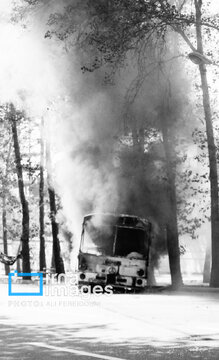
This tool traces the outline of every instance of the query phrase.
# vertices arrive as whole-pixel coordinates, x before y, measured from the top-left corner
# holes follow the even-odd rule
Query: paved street
[[[197,291],[192,293],[184,292],[177,294],[167,292],[155,294],[130,295],[126,294],[117,294],[110,296],[102,295],[98,297],[93,295],[73,296],[45,296],[41,297],[23,296],[7,296],[7,285],[1,284],[0,317],[0,358],[9,360],[14,359],[47,359],[96,359],[117,360],[124,359],[128,360],[153,359],[219,359],[219,292],[211,291],[209,295],[204,291]],[[21,291],[26,291],[28,285],[20,285]]]

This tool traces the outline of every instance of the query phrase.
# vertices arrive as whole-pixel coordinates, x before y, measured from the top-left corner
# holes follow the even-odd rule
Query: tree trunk
[[[48,190],[49,194],[50,208],[50,214],[52,230],[53,242],[53,257],[55,266],[55,270],[57,274],[61,274],[65,272],[64,268],[64,264],[62,259],[61,254],[59,239],[59,233],[58,224],[56,221],[56,210],[55,193],[53,189],[49,188]]]
[[[175,173],[173,169],[173,159],[171,146],[167,126],[165,116],[161,121],[163,140],[164,149],[165,153],[166,169],[167,173],[167,194],[169,206],[166,216],[167,216],[166,223],[167,248],[168,252],[170,270],[172,286],[176,288],[180,287],[183,284],[181,272],[180,259],[179,240],[178,235],[177,212],[176,188],[175,181]]]
[[[212,287],[219,287],[219,221],[218,187],[217,159],[217,150],[215,144],[212,120],[210,101],[209,90],[208,86],[206,65],[202,62],[199,67],[203,97],[203,105],[205,117],[207,138],[208,146],[209,166],[210,170],[210,183],[211,205],[211,230],[212,252],[212,263],[210,285]],[[197,51],[203,54],[203,45],[201,24],[202,8],[202,0],[195,0],[196,18]]]
[[[50,215],[52,231],[53,242],[53,246],[52,261],[54,262],[55,268],[56,273],[59,274],[65,273],[63,260],[61,256],[61,252],[59,238],[59,231],[58,224],[56,221],[56,214],[57,212],[56,207],[55,192],[51,185],[51,180],[50,176],[51,172],[51,157],[49,145],[47,145],[46,152],[47,165],[48,175],[48,191],[49,195],[50,211]]]
[[[207,137],[208,147],[209,165],[210,173],[210,183],[211,205],[211,230],[212,252],[212,262],[211,275],[210,286],[215,287],[219,287],[219,230],[219,219],[218,196],[218,184],[217,161],[217,152],[214,138],[212,121],[210,103],[208,87],[206,72],[206,65],[200,65],[199,67],[201,76],[203,95],[203,103],[205,115]]]
[[[40,251],[39,255],[40,271],[42,271],[47,268],[46,267],[45,245],[45,239],[44,218],[44,137],[43,133],[44,127],[44,120],[42,117],[41,122],[41,140],[40,169],[40,173],[39,194],[39,223],[40,229],[39,233],[40,237]]]
[[[22,208],[22,233],[21,237],[22,245],[23,269],[23,273],[30,273],[30,268],[29,245],[29,208],[28,203],[25,196],[24,187],[23,173],[22,169],[21,160],[20,148],[19,143],[17,131],[17,118],[15,109],[13,105],[14,104],[10,104],[9,111],[9,117],[11,124],[13,140],[15,157],[16,169],[17,173],[18,181],[19,194]],[[24,279],[28,279],[28,277],[24,277]]]
[[[153,265],[149,265],[147,275],[147,285],[150,286],[156,286],[157,282],[156,284],[156,281],[154,270],[154,266]]]
[[[3,189],[2,202],[2,218],[3,236],[3,250],[6,255],[8,255],[8,251],[7,236],[7,217],[6,204],[6,200],[5,189]],[[10,271],[9,265],[5,264],[5,275],[9,275],[8,274]]]
[[[8,152],[5,165],[5,171],[4,178],[2,182],[2,217],[3,237],[3,250],[6,255],[8,255],[8,248],[7,237],[8,233],[7,228],[7,207],[6,209],[7,203],[8,181],[9,164],[11,153],[11,141],[10,139]],[[9,265],[5,264],[5,275],[8,275],[9,271],[10,273],[10,269]]]
[[[210,277],[211,261],[211,253],[210,244],[207,244],[206,249],[205,259],[203,273],[203,283],[210,283]]]

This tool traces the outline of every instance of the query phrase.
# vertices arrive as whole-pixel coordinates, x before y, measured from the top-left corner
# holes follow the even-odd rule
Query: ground
[[[0,306],[0,359],[10,360],[15,358],[21,360],[34,359],[104,359],[108,360],[173,359],[219,359],[219,291],[200,287],[191,287],[179,292],[163,291],[141,294],[129,294],[99,295],[57,296],[47,295],[35,297],[31,296],[8,296],[7,284],[0,284],[1,295]],[[18,285],[17,290],[24,292],[30,291],[30,285]]]

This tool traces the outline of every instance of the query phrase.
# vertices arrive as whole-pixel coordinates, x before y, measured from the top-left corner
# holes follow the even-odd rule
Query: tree
[[[40,172],[39,177],[40,175],[39,186],[39,220],[40,240],[40,252],[39,257],[40,271],[43,271],[46,267],[45,245],[45,236],[44,215],[44,165],[45,159],[44,161],[45,156],[44,152],[44,120],[42,116],[41,121],[41,136],[40,143],[41,147],[40,152]]]
[[[61,252],[59,238],[59,226],[56,220],[57,211],[56,202],[56,197],[54,188],[52,187],[51,180],[51,159],[50,148],[48,144],[47,143],[46,152],[46,156],[48,175],[47,173],[48,187],[49,200],[50,208],[50,216],[52,232],[53,243],[52,262],[53,263],[54,263],[56,273],[59,275],[65,273],[64,264],[63,260],[61,256]]]
[[[206,127],[208,147],[209,162],[210,176],[211,198],[211,220],[212,242],[212,265],[210,285],[213,287],[219,287],[219,266],[218,262],[219,252],[219,219],[218,184],[217,159],[217,152],[215,144],[212,120],[210,100],[209,89],[208,85],[207,76],[206,64],[201,61],[199,65],[199,69],[201,78],[201,82],[203,95],[203,105],[205,116]],[[202,29],[201,25],[202,17],[202,0],[195,0],[196,18],[197,51],[203,55],[204,51],[203,48]]]
[[[164,42],[169,29],[179,34],[191,50],[190,59],[196,62],[198,61],[203,95],[203,104],[207,134],[209,162],[211,195],[212,256],[211,286],[215,287],[219,287],[219,265],[218,261],[219,253],[219,222],[218,199],[218,182],[216,152],[212,122],[209,92],[206,71],[206,65],[212,62],[204,56],[202,32],[202,27],[219,30],[218,17],[209,17],[203,16],[202,9],[202,0],[194,0],[195,14],[184,12],[183,11],[186,0],[178,4],[178,8],[169,1],[165,0],[140,0],[130,1],[124,0],[112,1],[108,0],[98,1],[88,0],[80,4],[78,2],[68,5],[64,13],[51,15],[49,23],[52,28],[44,35],[49,38],[54,34],[60,39],[66,42],[70,40],[70,46],[73,40],[80,49],[86,50],[92,58],[92,61],[88,60],[82,67],[82,71],[93,71],[103,66],[110,69],[111,73],[115,71],[115,67],[122,66],[130,52],[135,52],[144,45],[150,42],[153,36],[155,47],[160,40]],[[197,47],[195,47],[186,32],[187,29],[191,29],[192,26],[195,26]]]
[[[9,138],[5,141],[4,136],[5,130],[3,133],[3,138],[2,140],[4,148],[7,148],[6,156],[6,158],[4,153],[2,154],[5,167],[2,174],[1,173],[2,180],[1,178],[2,186],[1,192],[2,202],[2,214],[3,244],[3,248],[4,254],[8,255],[8,234],[7,213],[7,204],[9,196],[9,173],[11,154],[11,145],[12,145],[10,136],[9,134]],[[5,273],[7,276],[10,270],[9,265],[5,264]],[[4,125],[4,131],[5,129],[6,125],[5,127]],[[4,124],[5,126],[5,121]]]
[[[17,173],[18,185],[20,199],[22,210],[22,231],[21,238],[22,246],[23,268],[23,273],[30,273],[30,268],[29,245],[29,208],[28,203],[26,199],[24,188],[23,172],[22,168],[21,157],[19,142],[17,128],[17,123],[23,116],[23,114],[18,112],[15,108],[11,102],[8,107],[8,111],[7,116],[9,121],[10,121],[12,133],[14,150],[15,158],[16,169]],[[25,279],[29,279],[26,276]]]
[[[165,158],[167,178],[167,194],[170,206],[169,206],[166,224],[167,240],[167,245],[169,258],[170,270],[172,281],[172,285],[175,287],[182,285],[182,278],[180,266],[180,259],[179,240],[178,235],[177,212],[177,200],[175,179],[176,175],[176,170],[174,169],[175,157],[175,152],[171,144],[171,139],[168,133],[169,131],[169,126],[167,125],[168,117],[170,116],[171,112],[167,105],[161,108],[162,112],[163,119],[161,122],[164,149],[165,153]]]
[[[120,161],[120,165],[119,169],[121,179],[117,182],[121,185],[119,191],[120,197],[120,201],[123,205],[122,212],[133,213],[133,209],[138,216],[145,217],[151,220],[153,224],[153,230],[154,236],[151,244],[150,259],[150,275],[153,275],[153,269],[158,266],[160,256],[167,252],[167,245],[170,247],[167,241],[171,241],[170,232],[177,225],[168,210],[172,208],[171,200],[169,195],[170,189],[166,168],[166,160],[164,152],[163,139],[160,135],[158,130],[154,128],[145,121],[138,129],[136,120],[132,137],[132,141],[126,141],[118,154]],[[172,269],[171,273],[174,274],[172,281],[174,287],[179,285],[177,269]],[[174,267],[174,261],[178,260],[169,253],[171,266]],[[151,280],[149,275],[148,283],[151,284]]]

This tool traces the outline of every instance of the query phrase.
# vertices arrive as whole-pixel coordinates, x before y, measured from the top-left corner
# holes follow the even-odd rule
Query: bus
[[[149,263],[150,249],[152,233],[152,225],[150,221],[137,216],[122,214],[117,215],[108,213],[98,214],[94,213],[85,216],[83,221],[80,248],[78,258],[78,270],[79,286],[84,285],[94,286],[99,284],[103,289],[110,285],[113,289],[127,290],[143,290],[147,285],[147,275]]]

